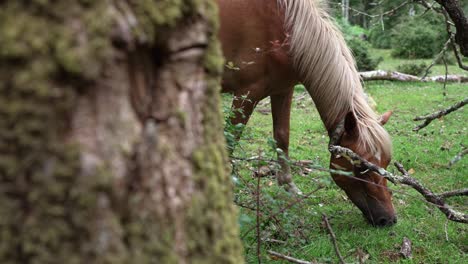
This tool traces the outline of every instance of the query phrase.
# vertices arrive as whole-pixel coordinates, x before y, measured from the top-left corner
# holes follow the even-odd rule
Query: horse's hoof
[[[303,195],[302,191],[292,182],[284,184],[284,186],[285,190],[294,195],[301,196]]]

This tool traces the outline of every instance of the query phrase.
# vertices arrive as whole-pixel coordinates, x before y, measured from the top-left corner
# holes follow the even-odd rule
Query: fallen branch
[[[439,196],[442,198],[447,198],[457,196],[468,196],[468,189],[459,189],[461,190],[457,190],[445,192],[438,195]]]
[[[434,120],[443,116],[448,115],[448,114],[461,108],[468,103],[468,98],[465,98],[465,99],[450,107],[433,113],[428,115],[416,117],[412,120],[416,121],[420,121],[425,120],[424,123],[421,124],[414,128],[413,127],[413,131],[418,131],[423,128],[427,126],[429,124]]]
[[[403,175],[395,175],[376,165],[369,162],[355,153],[350,149],[339,146],[330,145],[329,150],[333,155],[344,157],[355,166],[375,172],[384,177],[393,183],[399,183],[407,185],[413,188],[423,196],[427,202],[436,205],[439,210],[446,215],[449,220],[462,223],[468,223],[468,215],[454,210],[448,205],[445,203],[443,195],[437,195],[422,185],[415,179],[409,176],[408,172],[404,169],[402,165],[396,162],[394,164]],[[459,195],[466,195],[463,193]]]
[[[345,264],[345,262],[339,250],[335,235],[331,226],[326,215],[327,214],[322,214],[322,216],[323,222],[324,222],[332,241],[335,251],[335,252],[339,259],[339,263],[344,264]]]
[[[454,164],[462,159],[464,155],[468,154],[468,148],[466,148],[464,149],[453,158],[449,163],[447,167],[447,168],[451,168]]]
[[[468,82],[468,76],[460,75],[446,75],[427,77],[421,78],[417,76],[402,73],[395,71],[391,71],[378,70],[374,71],[359,72],[359,73],[363,81],[384,80],[392,81],[409,82],[438,82],[442,83],[446,81],[447,82],[451,82],[464,83]]]
[[[272,256],[288,261],[292,263],[303,264],[318,264],[318,262],[311,262],[303,260],[302,260],[288,256],[284,255],[274,251],[268,250],[267,253]]]

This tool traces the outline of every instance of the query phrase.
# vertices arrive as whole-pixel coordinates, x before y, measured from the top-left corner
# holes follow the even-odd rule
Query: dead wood
[[[418,131],[423,128],[427,126],[429,124],[434,120],[443,116],[448,115],[448,114],[461,108],[468,103],[468,98],[465,98],[465,99],[461,101],[454,105],[442,110],[433,113],[428,115],[416,117],[412,120],[416,121],[420,121],[425,120],[424,123],[421,124],[414,128],[413,127],[413,131]]]
[[[453,209],[445,202],[443,195],[434,194],[432,191],[425,187],[415,179],[411,177],[401,164],[395,162],[394,164],[403,175],[398,175],[391,173],[384,169],[366,160],[347,148],[331,145],[328,150],[334,155],[339,155],[345,158],[355,166],[369,170],[379,174],[395,184],[399,183],[410,186],[422,195],[426,201],[436,206],[443,213],[444,213],[449,220],[462,223],[468,223],[468,215]],[[467,193],[463,193],[459,195],[464,195]]]
[[[446,75],[427,77],[421,78],[417,76],[407,74],[394,71],[374,70],[376,71],[368,71],[359,73],[363,81],[384,80],[392,81],[409,82],[437,82],[441,83],[448,82],[464,83],[468,82],[468,76],[460,75],[450,75],[444,76]]]

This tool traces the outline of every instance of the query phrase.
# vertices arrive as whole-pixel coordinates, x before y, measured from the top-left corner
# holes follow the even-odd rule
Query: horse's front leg
[[[256,97],[249,96],[249,94],[243,95],[240,93],[234,95],[234,100],[233,98],[231,109],[233,110],[233,114],[230,118],[230,122],[232,126],[237,126],[235,125],[241,124],[246,125],[256,105],[260,100]],[[242,134],[244,128],[242,126],[241,130],[237,129],[233,131],[235,142],[231,142],[229,145],[229,155],[232,155],[237,144]]]
[[[301,192],[294,183],[292,179],[291,170],[289,162],[288,150],[289,146],[290,115],[293,92],[293,86],[287,92],[279,94],[271,95],[271,103],[273,123],[273,131],[275,140],[278,148],[282,150],[282,153],[278,153],[278,161],[280,165],[280,171],[276,175],[279,185],[284,185],[287,191],[297,194],[301,194]]]

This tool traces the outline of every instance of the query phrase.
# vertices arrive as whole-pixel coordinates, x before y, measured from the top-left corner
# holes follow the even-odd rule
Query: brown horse
[[[234,124],[241,123],[246,124],[256,104],[265,97],[270,96],[273,121],[274,138],[281,149],[288,156],[290,111],[294,84],[302,82],[314,101],[323,122],[330,136],[338,134],[338,144],[351,149],[369,161],[385,168],[391,159],[391,144],[389,136],[382,126],[390,118],[391,112],[378,117],[367,104],[354,59],[341,34],[335,27],[332,20],[321,5],[319,0],[218,0],[221,20],[220,37],[227,64],[223,78],[223,92],[230,92],[236,96],[247,95],[247,100],[233,100],[233,107],[243,109],[243,114],[238,114],[231,120]],[[386,187],[386,179],[375,173],[360,171],[344,158],[331,156],[330,168],[349,171],[353,171],[355,176],[366,181],[360,181],[348,176],[331,174],[337,185],[343,189],[351,200],[363,213],[370,223],[380,226],[391,225],[397,221],[390,193]],[[278,182],[292,192],[300,192],[293,183],[288,163],[280,157],[281,170],[277,175]],[[336,127],[344,127],[341,131]]]

